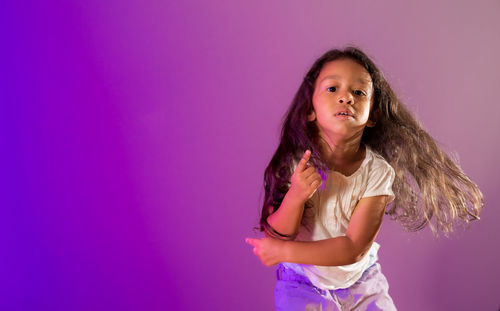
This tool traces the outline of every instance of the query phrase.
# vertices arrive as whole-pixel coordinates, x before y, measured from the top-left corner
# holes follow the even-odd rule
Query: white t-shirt
[[[338,172],[326,172],[327,180],[315,193],[311,199],[314,207],[305,209],[303,215],[306,226],[301,224],[295,241],[314,241],[332,238],[345,235],[353,209],[361,198],[388,194],[390,203],[394,198],[392,187],[395,175],[394,169],[379,155],[366,146],[366,156],[360,167],[351,176],[345,176]],[[377,252],[380,246],[377,242],[373,242],[371,248],[361,260],[353,264],[341,266],[318,266],[284,262],[284,266],[308,277],[315,286],[324,289],[333,289],[346,288],[354,284],[368,267],[377,261]],[[343,211],[345,217],[341,216]]]

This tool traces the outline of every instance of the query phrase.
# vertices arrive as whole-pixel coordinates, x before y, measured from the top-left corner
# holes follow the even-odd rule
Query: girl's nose
[[[348,96],[350,95],[342,94],[338,99],[339,103],[344,104],[344,103],[348,104],[352,104],[352,97]]]

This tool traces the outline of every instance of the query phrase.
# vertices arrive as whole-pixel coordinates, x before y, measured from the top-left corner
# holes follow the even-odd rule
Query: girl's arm
[[[299,225],[303,215],[305,202],[294,196],[292,192],[289,191],[285,196],[280,206],[277,211],[268,216],[267,221],[270,226],[276,231],[282,234],[291,236],[295,235],[298,230]],[[271,236],[267,233],[266,231],[266,236]],[[271,209],[273,208],[269,207]]]
[[[293,236],[297,233],[304,211],[304,205],[308,199],[310,199],[322,182],[320,175],[314,166],[307,164],[311,154],[310,150],[306,150],[303,156],[297,165],[291,178],[291,186],[277,211],[270,215],[267,219],[268,224],[276,231],[283,235]],[[270,236],[267,231],[265,235]],[[270,208],[272,212],[272,206],[267,207]]]
[[[363,198],[358,202],[352,215],[345,236],[310,242],[306,242],[292,241],[287,243],[284,250],[285,261],[290,262],[326,266],[334,266],[351,264],[361,260],[368,251],[376,237],[382,222],[385,210],[387,195]]]
[[[376,237],[381,225],[387,201],[387,195],[378,196],[363,198],[358,202],[352,215],[345,236],[342,236],[324,240],[307,242],[299,241],[283,241],[271,238],[253,239],[248,238],[246,242],[254,246],[254,253],[258,256],[265,265],[270,266],[282,262],[287,262],[298,263],[322,266],[331,266],[346,265],[354,263],[360,260],[367,253]]]

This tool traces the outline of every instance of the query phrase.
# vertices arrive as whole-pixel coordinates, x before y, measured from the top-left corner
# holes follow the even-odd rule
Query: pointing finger
[[[311,153],[311,151],[310,150],[306,150],[303,156],[297,165],[296,170],[303,171],[306,166],[307,163],[310,157]]]

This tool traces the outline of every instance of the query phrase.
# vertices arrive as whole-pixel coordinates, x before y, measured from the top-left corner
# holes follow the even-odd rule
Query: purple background
[[[263,266],[243,239],[248,236],[261,236],[251,230],[256,225],[263,196],[262,174],[277,145],[280,121],[308,67],[327,49],[353,43],[364,49],[382,69],[392,86],[446,150],[458,152],[463,169],[484,192],[486,204],[480,221],[449,238],[434,239],[428,230],[410,235],[386,218],[377,240],[382,246],[378,254],[394,300],[400,310],[497,310],[500,306],[499,208],[499,106],[500,2],[496,1],[389,1],[125,1],[54,1],[0,3],[1,55],[1,78],[2,214],[0,218],[1,268],[0,310],[274,310],[275,269]]]

